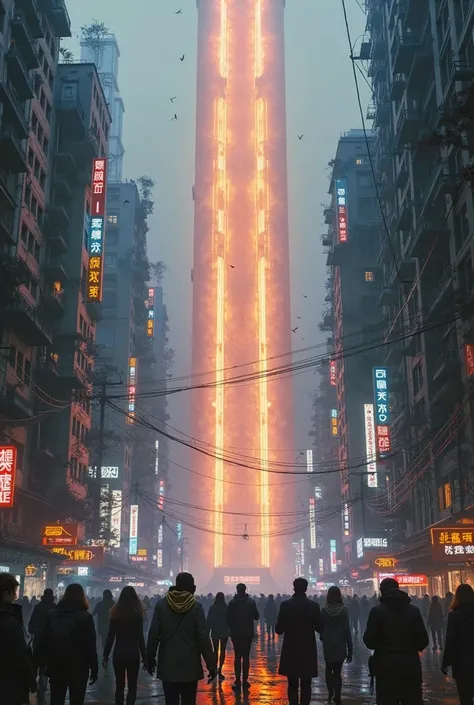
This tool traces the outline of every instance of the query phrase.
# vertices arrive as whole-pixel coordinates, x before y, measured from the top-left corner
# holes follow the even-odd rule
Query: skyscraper
[[[215,583],[230,585],[243,576],[250,585],[268,584],[270,572],[284,565],[282,527],[276,515],[288,503],[287,487],[274,472],[291,462],[293,442],[292,390],[288,379],[267,376],[267,369],[289,362],[290,330],[284,43],[284,0],[198,0],[197,148],[196,153],[194,258],[193,275],[193,370],[196,382],[209,383],[210,388],[194,391],[194,435],[196,440],[192,460],[210,480],[202,482],[201,505],[209,507],[209,514],[199,520],[201,554],[198,569],[203,571],[203,580],[214,570]],[[252,380],[232,385],[225,380],[248,374]]]

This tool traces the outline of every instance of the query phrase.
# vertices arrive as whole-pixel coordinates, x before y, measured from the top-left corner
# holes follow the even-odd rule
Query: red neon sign
[[[103,158],[93,160],[93,164],[91,190],[91,211],[89,235],[89,261],[87,285],[87,302],[102,302],[103,263],[105,240],[105,210],[106,188],[107,160]]]
[[[337,233],[339,243],[346,243],[348,239],[347,204],[347,180],[343,178],[344,179],[336,179],[336,195],[335,193],[336,207]]]
[[[474,344],[465,344],[464,347],[465,364],[467,377],[470,378],[474,373]]]
[[[330,382],[331,386],[336,386],[336,361],[332,360],[330,360],[329,365],[329,372]]]
[[[15,483],[17,456],[17,448],[11,445],[7,446],[0,446],[0,508],[11,508],[14,504]]]
[[[382,455],[391,452],[391,442],[390,429],[388,425],[377,425],[376,428],[376,438],[377,454]]]

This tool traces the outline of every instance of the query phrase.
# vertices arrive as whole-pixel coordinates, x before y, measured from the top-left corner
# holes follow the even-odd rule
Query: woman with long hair
[[[229,637],[229,629],[227,623],[227,612],[228,608],[223,591],[216,594],[214,603],[210,606],[207,618],[207,627],[211,636],[218,666],[218,676],[220,680],[224,679],[222,671],[225,662],[227,641]]]
[[[96,643],[96,634],[93,618],[88,610],[89,606],[82,585],[78,584],[69,584],[56,608],[51,614],[39,639],[35,655],[39,668],[43,667],[50,679],[51,697],[51,705],[64,705],[68,690],[70,705],[83,705],[85,697],[89,675],[91,684],[95,683],[98,677],[98,663]]]
[[[115,699],[116,705],[124,705],[125,699],[125,680],[127,680],[128,686],[126,705],[134,705],[137,697],[137,687],[140,664],[140,657],[145,668],[146,662],[146,653],[144,637],[144,621],[145,609],[133,587],[127,585],[122,591],[116,605],[111,609],[109,630],[104,650],[103,665],[106,669],[110,653],[115,642],[113,660],[116,682]]]
[[[342,668],[344,661],[351,662],[353,649],[352,636],[348,610],[344,605],[340,589],[333,585],[328,591],[325,605],[321,613],[323,625],[323,630],[321,636],[326,667],[325,673],[328,690],[328,701],[334,699],[335,705],[341,705],[342,681]]]
[[[446,676],[448,667],[452,668],[452,675],[456,682],[459,700],[461,705],[473,705],[474,699],[474,592],[471,586],[467,584],[462,584],[457,587],[448,617],[447,628],[442,664],[442,671]]]

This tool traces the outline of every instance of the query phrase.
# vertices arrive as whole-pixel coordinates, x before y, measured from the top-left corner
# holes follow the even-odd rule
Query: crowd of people
[[[433,649],[444,647],[441,668],[446,676],[449,668],[456,682],[460,705],[474,705],[474,592],[468,584],[459,585],[454,596],[411,598],[392,577],[381,581],[381,597],[344,597],[335,585],[323,596],[307,597],[308,582],[303,578],[294,579],[294,596],[262,596],[253,600],[242,583],[229,602],[223,593],[197,598],[193,575],[182,573],[163,598],[141,599],[132,586],[124,587],[116,603],[107,589],[100,600],[88,602],[81,584],[70,584],[57,604],[52,590],[46,590],[40,601],[16,601],[18,584],[14,575],[0,573],[0,643],[9,644],[0,663],[1,701],[12,705],[24,705],[33,691],[43,703],[49,682],[51,705],[64,705],[68,693],[70,705],[83,705],[88,684],[99,680],[99,652],[106,671],[111,657],[115,675],[115,705],[135,705],[140,666],[162,681],[166,705],[195,705],[199,680],[204,678],[203,661],[207,668],[208,682],[223,681],[228,641],[232,643],[234,655],[234,692],[250,690],[250,652],[260,624],[260,636],[272,642],[278,636],[282,637],[279,673],[288,679],[288,705],[310,705],[312,679],[318,676],[317,634],[322,642],[329,702],[342,705],[342,665],[352,660],[354,643],[360,636],[371,654],[368,666],[375,684],[377,705],[422,705],[422,672],[420,653],[429,646],[428,628],[431,632]]]

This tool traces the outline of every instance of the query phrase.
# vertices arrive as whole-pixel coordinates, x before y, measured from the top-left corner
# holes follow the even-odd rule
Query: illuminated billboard
[[[331,435],[333,436],[337,436],[338,434],[338,416],[337,409],[332,409],[331,412]]]
[[[111,528],[114,536],[110,542],[111,546],[118,548],[120,547],[121,539],[122,502],[122,490],[112,490],[112,503],[111,524]]]
[[[390,398],[389,375],[388,368],[384,367],[373,367],[374,397],[376,448],[379,457],[382,457],[391,451],[390,416]]]
[[[467,378],[471,378],[474,373],[474,344],[464,344],[464,353],[466,373]]]
[[[89,229],[89,260],[86,298],[88,302],[102,302],[103,267],[105,238],[105,215],[107,168],[107,162],[105,158],[93,159],[91,195],[91,211]]]
[[[330,542],[330,571],[333,573],[337,571],[337,543],[335,539],[331,539]]]
[[[376,442],[374,416],[374,408],[373,404],[364,404],[364,411],[365,428],[366,444],[367,470],[367,483],[370,488],[377,488],[378,484],[377,476],[376,455]]]
[[[336,361],[334,360],[330,360],[329,365],[329,373],[330,385],[332,386],[336,386],[337,378],[337,372]]]
[[[17,448],[12,445],[0,445],[0,509],[9,508],[13,507],[14,503],[15,485],[17,458]]]
[[[347,196],[347,179],[343,178],[338,178],[335,183],[336,222],[337,236],[337,242],[341,244],[348,242],[348,219]]]
[[[158,508],[162,511],[164,507],[165,491],[165,483],[163,479],[160,479],[159,484],[159,493]]]
[[[309,506],[310,528],[310,548],[314,550],[316,547],[316,517],[315,500],[311,497],[309,500]]]
[[[314,469],[313,464],[313,451],[309,448],[306,452],[306,460],[307,472],[309,473],[313,473]]]
[[[77,546],[77,524],[58,524],[56,525],[48,525],[43,528],[42,545],[47,547],[68,546]]]
[[[147,335],[150,339],[154,337],[155,306],[155,289],[151,287],[148,289],[147,308]]]
[[[130,357],[129,360],[128,383],[128,409],[127,424],[134,424],[135,410],[136,389],[137,375],[137,357]]]
[[[101,479],[118,479],[119,475],[119,466],[101,466]],[[89,477],[96,479],[97,474],[97,466],[89,466],[88,473]]]
[[[436,528],[431,528],[432,557],[435,562],[467,562],[471,563],[474,559],[474,527],[467,525],[461,525],[452,527]]]
[[[130,520],[129,543],[129,556],[137,555],[138,551],[138,505],[130,505]]]

